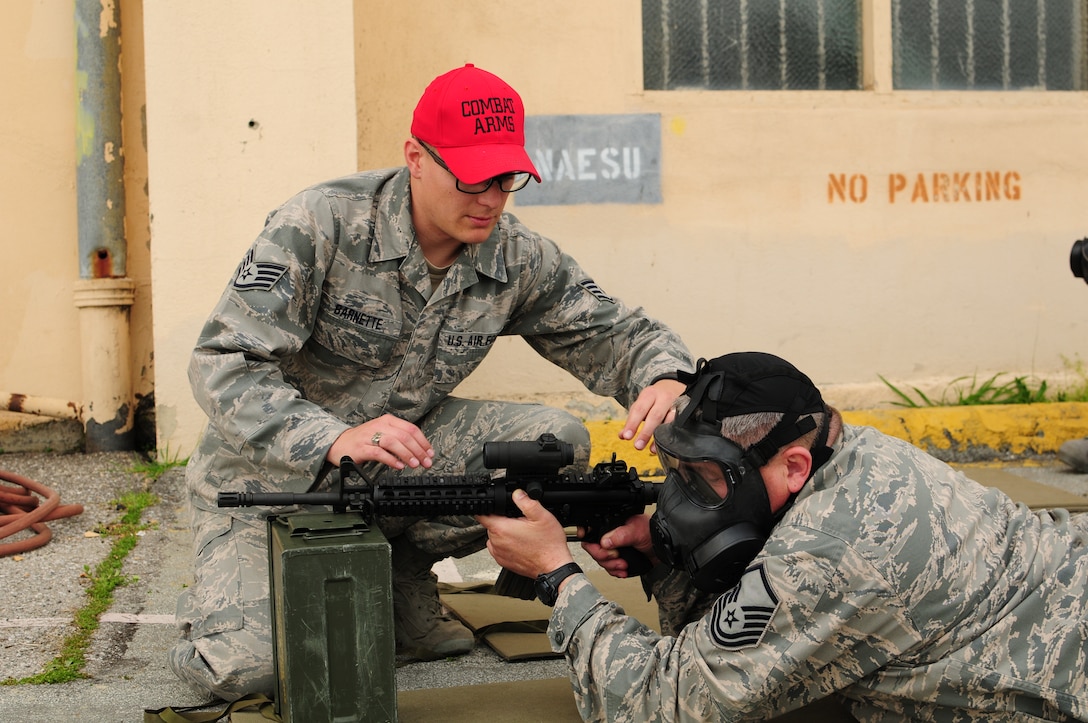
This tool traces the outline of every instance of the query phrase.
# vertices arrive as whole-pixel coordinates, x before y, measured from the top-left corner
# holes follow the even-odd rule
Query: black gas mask
[[[680,373],[690,401],[673,422],[659,426],[655,432],[655,444],[666,476],[649,529],[655,552],[664,563],[687,572],[698,589],[720,593],[734,586],[768,539],[773,528],[793,503],[792,496],[778,513],[773,512],[760,469],[781,447],[817,428],[811,413],[825,414],[813,451],[813,472],[831,456],[826,442],[831,414],[810,380],[785,361],[768,354],[749,352],[726,355],[710,362],[701,359],[695,375]],[[721,435],[721,419],[758,412],[783,413],[783,418],[758,442],[746,450]]]
[[[739,580],[748,564],[763,547],[774,522],[766,489],[758,468],[744,462],[742,449],[719,435],[697,434],[670,424],[656,429],[655,442],[666,476],[651,523],[651,537],[656,555],[666,564],[686,571],[699,589],[714,592],[726,591]]]

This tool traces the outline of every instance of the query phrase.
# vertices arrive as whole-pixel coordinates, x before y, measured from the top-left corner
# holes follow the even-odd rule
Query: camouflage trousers
[[[195,553],[195,582],[179,596],[176,618],[182,636],[168,655],[168,663],[177,676],[196,688],[230,701],[249,693],[275,694],[266,513],[242,509],[211,511],[193,505],[192,529],[199,546]],[[589,460],[589,434],[581,421],[566,412],[539,405],[467,400],[450,397],[416,423],[436,449],[435,465],[429,473],[476,474],[485,472],[482,451],[484,441],[532,440],[549,431],[575,447],[575,467],[586,468]],[[447,557],[463,557],[486,547],[486,532],[470,517],[378,519],[378,524],[393,548],[394,588],[399,576],[406,577]]]

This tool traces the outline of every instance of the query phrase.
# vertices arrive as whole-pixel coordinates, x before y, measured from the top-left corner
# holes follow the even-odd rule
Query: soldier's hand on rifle
[[[345,431],[335,440],[326,456],[327,460],[338,465],[343,456],[350,456],[356,464],[370,461],[376,461],[398,470],[406,468],[431,467],[434,455],[433,448],[420,429],[415,425],[390,414],[386,414]]]
[[[630,408],[624,427],[620,433],[620,438],[626,440],[634,440],[635,449],[643,450],[649,442],[657,426],[672,419],[675,415],[674,402],[684,391],[685,385],[677,380],[662,379],[642,391]]]
[[[567,545],[566,532],[555,517],[537,501],[532,499],[523,490],[517,489],[511,496],[525,517],[513,518],[500,515],[476,516],[476,518],[488,531],[487,549],[498,564],[506,569],[529,578],[554,570],[574,560]]]
[[[618,548],[632,547],[647,556],[654,565],[658,562],[653,549],[649,525],[649,515],[642,514],[631,517],[621,526],[614,529],[603,535],[599,543],[589,542],[582,542],[581,546],[593,559],[613,577],[622,578],[628,577],[628,563],[619,556]]]

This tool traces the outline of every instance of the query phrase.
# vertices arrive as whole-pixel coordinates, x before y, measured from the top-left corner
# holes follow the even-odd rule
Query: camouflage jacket
[[[327,450],[342,431],[388,412],[414,423],[444,398],[479,364],[500,335],[520,335],[545,358],[565,369],[598,394],[612,397],[625,407],[656,378],[694,365],[680,338],[662,324],[608,296],[556,244],[523,226],[512,214],[504,214],[488,241],[466,247],[433,294],[425,260],[414,237],[407,168],[355,174],[304,190],[272,213],[202,330],[190,363],[189,377],[196,400],[210,419],[187,476],[198,503],[213,508],[216,490],[228,480],[235,489],[253,491],[305,491],[321,469]]]
[[[564,587],[549,626],[554,649],[566,652],[578,705],[585,720],[632,721],[764,720],[839,692],[859,721],[991,721],[1088,720],[1088,514],[1071,516],[1064,510],[1033,512],[996,489],[983,487],[908,444],[868,428],[846,426],[831,460],[814,475],[736,587],[719,597],[708,614],[685,626],[675,637],[662,637],[637,623],[601,597],[583,575]]]

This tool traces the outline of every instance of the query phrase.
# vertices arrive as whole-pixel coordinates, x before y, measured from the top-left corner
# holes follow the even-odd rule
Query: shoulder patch
[[[615,299],[606,294],[592,279],[584,279],[577,284],[590,293],[600,301],[606,303],[615,303]]]
[[[763,564],[749,568],[736,586],[721,596],[716,602],[708,623],[710,636],[719,647],[729,650],[737,650],[758,645],[767,630],[780,601],[767,580]]]
[[[240,290],[258,290],[269,291],[287,271],[287,265],[270,262],[256,262],[253,258],[253,252],[251,249],[239,266],[233,282],[233,288]]]

